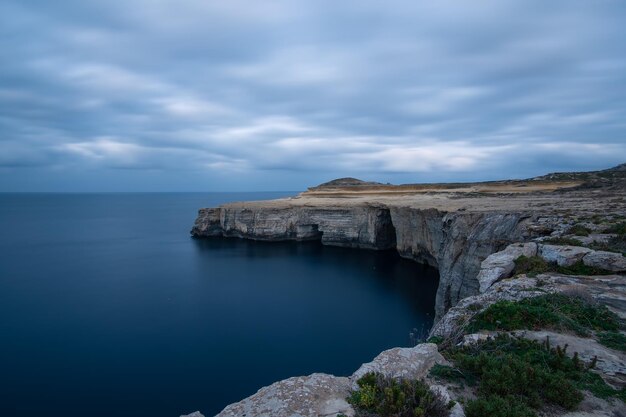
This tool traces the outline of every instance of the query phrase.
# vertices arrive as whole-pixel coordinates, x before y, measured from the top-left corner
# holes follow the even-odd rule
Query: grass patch
[[[521,274],[525,274],[530,277],[533,277],[539,274],[549,272],[553,269],[549,263],[539,256],[535,256],[529,257],[523,255],[514,260],[515,266],[513,273],[515,275]]]
[[[582,260],[581,260],[570,266],[560,266],[555,263],[551,263],[538,256],[529,257],[522,255],[514,261],[515,263],[515,267],[513,271],[513,275],[525,274],[530,277],[534,277],[541,273],[554,272],[567,275],[610,275],[614,273],[610,271],[585,265]]]
[[[567,234],[570,234],[578,236],[587,236],[592,232],[591,229],[579,224],[573,226],[568,229]]]
[[[523,329],[538,329],[571,330],[582,336],[588,336],[591,331],[607,331],[616,332],[622,326],[619,317],[603,306],[578,297],[561,294],[548,294],[536,297],[524,299],[518,302],[500,301],[490,306],[485,310],[475,316],[465,329],[469,332],[475,332],[481,330],[498,330],[507,331]]]
[[[598,341],[603,345],[613,349],[622,351],[626,352],[626,336],[616,331],[609,331],[605,332],[597,333]]]
[[[370,372],[366,374],[357,381],[359,389],[353,392],[347,401],[355,408],[357,416],[368,416],[429,417],[448,417],[454,402],[446,402],[441,395],[430,390],[424,382],[418,380],[398,379],[387,377],[379,373]]]
[[[605,228],[605,233],[617,234],[620,235],[626,235],[626,221],[622,221],[622,222],[617,223],[610,226],[606,229]]]
[[[596,395],[606,398],[622,396],[621,391],[614,390],[603,382],[599,376],[589,371],[589,366],[580,361],[576,355],[572,358],[567,357],[565,349],[558,347],[552,348],[546,344],[501,335],[496,338],[467,347],[453,349],[447,352],[447,356],[470,386],[475,386],[477,398],[466,402],[465,409],[467,417],[536,417],[536,411],[548,405],[559,406],[568,410],[574,410],[583,398],[582,389],[589,390]],[[439,375],[448,375],[445,371]],[[458,375],[451,373],[452,378]]]
[[[542,243],[547,243],[555,245],[576,246],[582,246],[581,242],[575,239],[571,238],[560,237],[556,237],[554,238],[550,238],[543,241]]]

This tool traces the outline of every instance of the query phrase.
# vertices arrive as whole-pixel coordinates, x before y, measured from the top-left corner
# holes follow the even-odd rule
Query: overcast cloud
[[[0,191],[298,190],[342,175],[396,183],[453,180],[484,180],[508,177],[527,177],[552,171],[601,169],[626,161],[626,2],[619,0],[576,1],[572,0],[387,1],[157,0],[57,1],[1,0],[0,11]]]

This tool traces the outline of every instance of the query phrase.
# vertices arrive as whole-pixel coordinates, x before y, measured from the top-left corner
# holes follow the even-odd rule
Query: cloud
[[[180,189],[302,189],[321,179],[349,175],[394,182],[490,179],[536,175],[555,170],[603,168],[626,161],[626,44],[615,40],[626,38],[626,5],[616,2],[493,0],[469,3],[452,1],[414,2],[406,0],[343,2],[291,0],[208,2],[200,0],[142,0],[135,2],[61,0],[53,3],[6,0],[0,6],[0,190],[27,190],[36,176],[41,190],[71,189],[91,181],[102,189],[157,188],[143,172],[159,172],[161,182]],[[47,184],[45,173],[55,172],[56,182]],[[105,184],[99,178],[114,178]]]

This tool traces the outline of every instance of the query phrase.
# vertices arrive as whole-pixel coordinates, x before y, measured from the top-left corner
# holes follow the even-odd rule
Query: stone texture
[[[570,266],[583,259],[583,257],[591,251],[591,249],[577,246],[553,245],[540,244],[538,250],[538,255],[549,262],[554,262],[561,266]]]
[[[205,416],[198,411],[196,411],[190,414],[184,415],[179,416],[181,417],[203,417]]]
[[[614,272],[621,272],[626,271],[626,257],[619,253],[600,251],[591,251],[582,258],[584,264],[591,267],[600,268]]]
[[[280,381],[261,389],[255,394],[237,403],[227,406],[217,417],[327,417],[334,417],[338,414],[344,414],[348,416],[354,416],[354,410],[346,401],[350,388],[350,379],[343,377],[337,377],[330,375],[317,373],[309,376],[295,377]]]
[[[529,257],[537,255],[537,244],[533,242],[528,243],[518,243],[509,245],[502,251],[491,254],[481,263],[481,269],[478,274],[477,279],[480,285],[479,291],[483,293],[494,283],[502,279],[510,276],[514,269],[516,259],[523,255]]]
[[[373,361],[362,365],[351,377],[353,390],[359,389],[356,381],[368,372],[376,372],[392,378],[400,378],[421,379],[425,377],[432,366],[437,363],[447,363],[443,356],[438,352],[437,345],[432,343],[424,343],[411,348],[395,348],[387,350],[378,355]]]

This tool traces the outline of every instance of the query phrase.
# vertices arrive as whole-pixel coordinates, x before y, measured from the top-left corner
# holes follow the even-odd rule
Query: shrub
[[[490,397],[473,400],[468,401],[465,407],[465,412],[468,417],[534,417],[537,415],[530,408],[523,404],[519,403],[512,398],[504,398],[497,396],[490,396]]]
[[[597,335],[600,343],[610,348],[626,352],[626,336],[618,332],[614,331],[610,331],[608,332],[602,332]]]
[[[348,399],[349,403],[353,405],[358,416],[368,416],[427,417],[448,417],[453,403],[447,403],[441,395],[430,390],[424,382],[417,380],[389,378],[379,373],[370,372],[361,377],[357,382],[359,389],[353,392]]]
[[[609,233],[621,235],[626,235],[626,222],[622,220],[622,222],[614,224],[605,229],[605,233]]]
[[[529,257],[522,255],[515,260],[515,267],[513,273],[514,275],[523,274],[533,277],[539,274],[551,271],[551,267],[549,263],[542,258],[538,256]]]
[[[550,328],[558,330],[572,330],[579,334],[584,336],[588,335],[590,330],[605,331],[616,331],[622,326],[619,317],[603,306],[583,298],[561,294],[549,294],[536,297],[524,299],[517,302],[505,301],[500,301],[490,306],[485,310],[474,317],[467,327],[467,331],[474,332],[481,330],[502,330],[535,329]]]
[[[548,272],[554,272],[567,275],[611,275],[613,272],[599,268],[591,267],[584,264],[582,260],[570,266],[560,266],[555,263],[550,263],[538,256],[529,257],[522,255],[515,260],[514,275],[525,274],[530,277],[534,277],[540,274]]]
[[[578,224],[573,226],[568,229],[567,234],[570,234],[578,236],[588,236],[591,232],[591,230],[583,225]]]
[[[596,395],[604,397],[620,397],[624,394],[609,387],[597,374],[589,372],[589,366],[584,364],[576,355],[570,359],[566,354],[566,348],[551,348],[548,343],[542,344],[530,340],[513,338],[505,335],[501,335],[496,338],[466,347],[458,348],[448,351],[447,355],[470,385],[477,386],[476,390],[477,398],[467,402],[465,410],[468,417],[502,417],[506,416],[525,417],[536,416],[535,411],[549,405],[556,405],[569,410],[575,409],[582,399],[581,389],[589,390]]]

